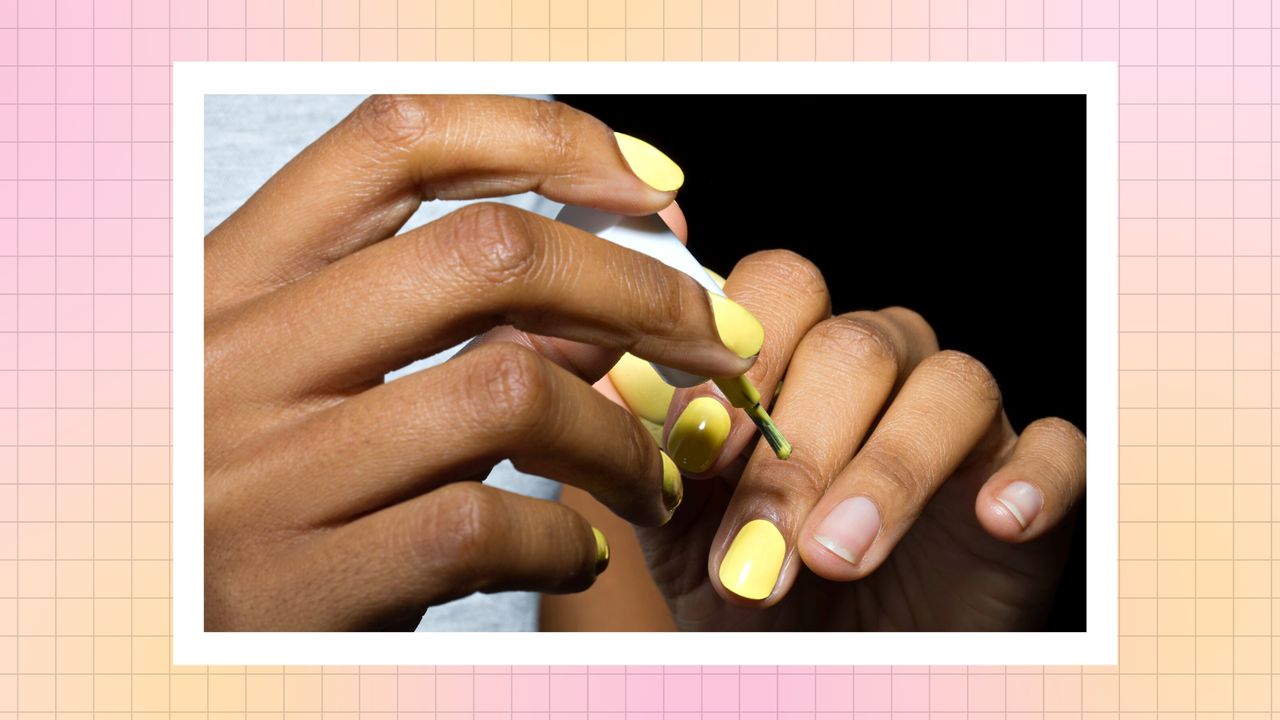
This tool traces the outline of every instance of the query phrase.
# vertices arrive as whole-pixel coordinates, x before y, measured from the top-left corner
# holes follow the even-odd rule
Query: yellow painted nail
[[[614,387],[630,409],[637,415],[651,422],[660,424],[665,422],[667,411],[674,394],[674,388],[663,381],[649,362],[625,352],[609,373],[609,377]]]
[[[786,542],[777,527],[766,519],[756,519],[745,524],[737,533],[720,565],[719,579],[726,589],[741,597],[754,600],[766,599],[772,592],[778,578],[786,552]]]
[[[596,558],[595,571],[597,575],[602,574],[609,564],[610,556],[610,550],[608,542],[604,535],[598,528],[592,527],[593,534],[596,544]]]
[[[667,451],[680,469],[695,473],[704,471],[713,464],[730,431],[731,421],[728,412],[718,400],[705,396],[694,399],[681,413],[672,427],[667,440]]]
[[[631,169],[639,179],[655,189],[665,193],[679,189],[684,181],[684,174],[680,167],[666,155],[650,144],[629,135],[615,132],[615,137],[624,157]]]
[[[726,279],[722,276],[709,268],[703,266],[703,270],[714,280],[721,289],[723,289],[726,283]]]
[[[668,511],[676,509],[682,500],[683,488],[681,474],[671,458],[664,452],[660,451],[663,467],[663,479],[662,490],[664,505]]]
[[[764,327],[752,314],[739,304],[724,296],[708,293],[710,298],[715,321],[719,335],[723,344],[742,358],[749,358],[758,354],[764,342]]]

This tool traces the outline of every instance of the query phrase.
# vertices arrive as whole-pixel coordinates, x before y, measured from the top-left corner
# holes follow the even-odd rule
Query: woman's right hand
[[[469,97],[373,97],[289,163],[205,240],[205,516],[206,628],[210,630],[321,630],[413,628],[426,607],[477,591],[520,589],[560,592],[586,588],[607,561],[607,544],[583,517],[559,504],[508,493],[477,483],[500,459],[511,458],[519,469],[576,484],[634,523],[652,526],[666,522],[680,496],[679,475],[639,421],[589,387],[624,351],[710,377],[742,374],[752,363],[722,344],[716,321],[725,317],[695,282],[661,263],[542,217],[497,204],[474,204],[418,229],[395,235],[425,198],[480,198],[534,190],[554,200],[628,214],[652,213],[672,204],[680,171],[652,147],[616,136],[599,121],[563,105],[515,98]],[[521,342],[481,342],[440,366],[383,384],[383,374],[499,325],[513,325]]]

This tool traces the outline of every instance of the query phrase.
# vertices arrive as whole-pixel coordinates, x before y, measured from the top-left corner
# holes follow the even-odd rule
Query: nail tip
[[[682,501],[683,493],[683,485],[680,473],[673,460],[664,452],[660,452],[663,468],[663,483],[662,488],[664,505],[668,511],[674,511]]]
[[[630,169],[636,177],[650,187],[660,192],[673,192],[682,187],[685,178],[683,171],[671,158],[650,143],[625,133],[615,132],[615,139]]]
[[[822,535],[814,535],[814,540],[833,554],[852,565],[857,565],[859,560],[829,537]]]
[[[1011,502],[1003,498],[998,497],[997,500],[1010,514],[1023,531],[1029,526],[1021,511]]]
[[[608,542],[601,530],[592,526],[592,530],[596,544],[596,552],[595,573],[598,575],[604,572],[609,564],[611,554]]]

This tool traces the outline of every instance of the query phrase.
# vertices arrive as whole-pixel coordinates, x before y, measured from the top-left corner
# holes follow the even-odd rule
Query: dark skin
[[[919,314],[900,308],[830,317],[823,275],[804,259],[787,252],[767,252],[745,258],[728,278],[726,290],[766,324],[766,341],[759,361],[748,374],[767,398],[785,371],[786,381],[770,412],[796,448],[789,462],[777,459],[740,410],[730,410],[734,425],[715,463],[706,471],[686,478],[684,501],[666,526],[638,529],[638,539],[652,576],[680,630],[1040,630],[1056,593],[1085,481],[1084,435],[1066,421],[1047,417],[1015,433],[1002,408],[998,384],[982,364],[967,355],[939,350],[933,331]],[[734,534],[746,521],[763,516],[776,523],[787,542],[787,556],[776,585],[763,600],[745,599],[723,586],[717,571]],[[844,499],[870,497],[883,523],[858,562],[850,562],[815,539],[825,517]],[[1025,525],[999,498],[1014,482],[1033,487],[1041,505]],[[709,384],[677,392],[668,413],[667,430],[694,397],[723,397]],[[549,600],[552,621],[567,617],[568,597]],[[591,505],[578,494],[569,495],[572,506]],[[607,380],[597,385],[607,395],[618,397]],[[561,622],[557,629],[590,629]]]
[[[477,204],[407,233],[398,231],[425,198],[485,198],[533,190],[560,201],[626,214],[670,213],[675,191],[657,190],[636,176],[608,127],[564,105],[506,98],[374,97],[297,157],[205,239],[206,628],[212,630],[410,630],[428,607],[477,591],[523,589],[563,594],[588,588],[603,569],[603,544],[587,519],[568,506],[514,495],[477,483],[501,459],[582,489],[643,531],[641,538],[651,567],[681,629],[801,628],[818,615],[833,627],[896,627],[910,618],[922,627],[984,628],[991,616],[1018,627],[1035,622],[1061,565],[1063,521],[1084,490],[1083,437],[1060,421],[1041,421],[1015,436],[1001,410],[995,383],[975,359],[938,351],[931,330],[915,313],[898,309],[831,318],[820,272],[790,252],[747,257],[729,278],[725,291],[767,328],[759,358],[743,358],[724,345],[706,292],[690,279],[653,260],[538,216],[499,206]],[[659,448],[638,420],[591,388],[623,352],[708,377],[748,375],[769,399],[785,367],[788,379],[772,410],[797,450],[787,464],[752,446],[753,430],[739,410],[714,466],[688,477],[684,505],[672,515]],[[740,524],[764,516],[778,525],[786,541],[786,561],[770,595],[751,601],[725,588],[715,572]],[[841,500],[867,496],[880,513],[875,539],[853,562],[819,541],[824,521]],[[485,337],[447,364],[385,384],[385,373],[481,333]],[[1017,483],[1035,485],[1038,506],[1017,521],[994,499]],[[678,393],[670,419],[699,395],[723,400],[708,385]],[[952,593],[952,612],[916,605],[934,592]]]
[[[663,264],[550,220],[505,206],[477,203],[405,234],[398,231],[425,198],[481,198],[533,190],[560,201],[626,214],[650,214],[671,205],[675,192],[656,190],[634,175],[611,130],[593,118],[560,104],[501,97],[373,97],[295,158],[207,238],[205,243],[206,627],[211,630],[341,630],[412,629],[428,607],[477,591],[521,589],[568,593],[588,587],[605,567],[604,544],[585,518],[560,504],[509,493],[476,482],[505,457],[524,470],[583,487],[632,523],[657,525],[669,519],[660,449],[638,421],[589,387],[625,350],[706,375],[740,374],[754,362],[724,347],[705,289]],[[384,384],[385,373],[498,326],[524,334],[527,343],[484,341],[438,367]]]

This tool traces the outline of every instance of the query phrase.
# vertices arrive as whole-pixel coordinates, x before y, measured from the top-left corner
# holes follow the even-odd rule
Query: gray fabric
[[[362,96],[284,96],[214,95],[205,97],[205,232],[211,231],[254,193],[271,175],[308,144],[347,115],[362,100]],[[537,593],[510,592],[487,595],[477,594],[430,609],[419,626],[418,631],[537,631],[538,597]],[[485,482],[498,488],[535,497],[557,499],[560,485],[552,481],[522,473],[505,461],[493,469]],[[447,214],[467,202],[439,201],[424,203],[405,226],[408,230]],[[501,200],[553,218],[561,206],[531,193]],[[459,348],[453,348],[388,375],[387,381],[447,361]]]

